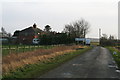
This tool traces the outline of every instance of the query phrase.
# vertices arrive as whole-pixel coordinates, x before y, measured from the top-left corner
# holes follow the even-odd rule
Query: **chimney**
[[[36,28],[37,26],[35,22],[33,25],[33,28]]]

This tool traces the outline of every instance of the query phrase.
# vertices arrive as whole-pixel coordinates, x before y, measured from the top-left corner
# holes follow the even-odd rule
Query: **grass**
[[[19,54],[11,54],[3,57],[2,59],[3,63],[2,68],[3,72],[5,73],[9,71],[13,70],[19,67],[21,67],[27,64],[32,64],[37,62],[40,61],[48,60],[48,58],[50,58],[60,55],[64,54],[66,52],[76,51],[74,49],[81,47],[82,46],[76,45],[72,45],[74,46],[58,46],[54,48],[50,49],[40,49],[32,52],[28,52]]]
[[[4,56],[8,55],[12,53],[12,54],[15,53],[15,54],[20,53],[32,51],[39,49],[50,49],[54,47],[56,46],[49,46],[51,45],[44,46],[40,46],[36,45],[38,46],[31,45],[27,46],[29,45],[9,45],[11,46],[7,45],[3,45],[2,48],[2,55]]]
[[[28,64],[22,67],[18,68],[13,71],[11,71],[7,74],[3,75],[3,78],[34,78],[38,77],[44,73],[45,73],[50,70],[56,67],[69,60],[75,57],[76,56],[77,56],[82,53],[84,53],[84,52],[89,50],[90,48],[91,50],[90,46],[89,48],[81,49],[83,50],[78,50],[70,52],[64,52],[63,54],[52,57],[45,60],[41,62],[42,61],[32,64]]]
[[[0,75],[0,80],[2,79],[2,75]]]
[[[120,69],[120,51],[114,47],[107,47],[110,51],[112,54],[112,55],[118,66]],[[114,54],[115,53],[117,54]]]
[[[91,42],[91,46],[92,45],[98,46],[99,44],[99,42]]]
[[[53,58],[53,57],[61,55],[65,53],[75,51],[76,48],[80,48],[82,47],[78,45],[74,45],[72,46],[58,46],[51,49],[40,49],[32,52],[28,52],[19,54],[11,54],[3,57],[2,62],[3,62],[2,69],[4,74],[10,71],[23,66],[27,64],[33,64],[39,61],[48,60],[48,58]]]

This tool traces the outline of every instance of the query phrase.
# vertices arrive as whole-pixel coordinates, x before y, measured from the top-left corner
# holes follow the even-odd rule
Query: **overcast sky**
[[[9,32],[13,34],[15,30],[21,30],[28,27],[33,25],[33,23],[36,23],[40,29],[44,29],[44,26],[48,24],[50,25],[53,31],[61,32],[63,30],[64,26],[64,25],[79,19],[83,18],[91,24],[90,31],[87,36],[87,37],[96,38],[99,36],[98,31],[100,27],[102,30],[102,34],[113,35],[117,37],[118,35],[118,1],[120,0],[10,0],[3,0],[1,5],[0,6],[2,6],[0,15],[2,16],[2,19],[0,19],[1,22],[2,20],[2,25],[0,26],[3,26],[7,32]],[[2,12],[2,15],[1,14]]]

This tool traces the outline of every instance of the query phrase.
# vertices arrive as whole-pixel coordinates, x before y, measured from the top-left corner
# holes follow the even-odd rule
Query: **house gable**
[[[43,31],[35,26],[34,24],[32,27],[29,27],[20,31],[15,31],[13,36],[17,37],[18,41],[18,43],[28,44],[32,44],[32,40],[37,36],[44,34],[44,31]]]

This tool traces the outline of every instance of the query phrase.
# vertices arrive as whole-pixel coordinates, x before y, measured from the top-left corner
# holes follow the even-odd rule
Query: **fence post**
[[[29,49],[31,52],[30,46],[29,44]]]
[[[10,45],[9,43],[9,47],[8,51],[9,49],[9,53],[10,55],[11,51]]]
[[[34,52],[36,49],[35,44],[34,46]]]
[[[17,44],[17,50],[16,48],[17,52],[15,53],[18,53],[19,49]]]

